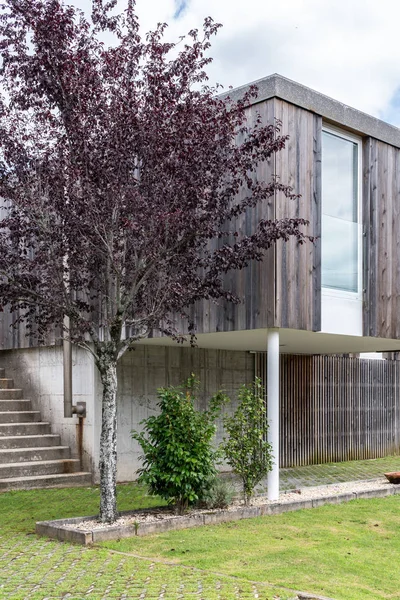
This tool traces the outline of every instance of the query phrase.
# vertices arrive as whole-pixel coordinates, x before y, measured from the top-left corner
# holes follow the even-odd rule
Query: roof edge
[[[278,74],[273,74],[266,77],[231,90],[221,95],[221,99],[228,96],[233,100],[240,99],[252,84],[258,86],[258,97],[251,100],[251,105],[276,97],[322,116],[326,120],[335,124],[352,130],[357,133],[374,138],[394,146],[400,149],[400,129],[381,120],[331,98],[308,87],[286,78]]]

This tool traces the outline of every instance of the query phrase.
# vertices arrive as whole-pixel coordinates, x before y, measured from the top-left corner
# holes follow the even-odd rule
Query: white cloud
[[[193,27],[200,28],[204,17],[209,15],[224,25],[214,42],[211,54],[215,59],[209,70],[212,84],[217,81],[226,87],[242,85],[276,72],[375,116],[385,116],[395,123],[400,121],[390,102],[400,84],[400,53],[398,41],[398,27],[400,20],[400,3],[396,0],[287,0],[276,2],[268,0],[187,0],[186,7],[177,20],[173,18],[178,6],[183,3],[175,0],[137,0],[137,9],[144,31],[151,29],[160,21],[169,21],[168,38],[176,39]],[[89,0],[76,0],[76,4],[90,6]]]

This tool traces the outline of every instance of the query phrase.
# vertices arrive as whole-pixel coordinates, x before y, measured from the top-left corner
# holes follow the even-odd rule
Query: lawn
[[[374,500],[364,500],[210,527],[178,531],[155,536],[110,542],[94,547],[81,547],[36,537],[33,524],[39,520],[97,513],[99,498],[98,488],[76,489],[21,491],[0,494],[0,597],[15,600],[65,598],[69,600],[96,599],[155,599],[172,600],[183,599],[226,600],[256,598],[263,600],[289,600],[295,596],[287,590],[294,589],[307,591],[341,600],[374,600],[400,597],[397,572],[400,556],[400,498],[395,496]],[[161,504],[159,500],[147,496],[144,489],[134,484],[119,486],[119,505],[122,510]]]
[[[352,501],[346,504],[326,506],[316,509],[300,511],[193,530],[177,531],[155,536],[104,543],[103,547],[112,548],[123,552],[164,559],[180,564],[252,580],[273,583],[287,588],[310,591],[341,600],[372,600],[392,598],[400,598],[398,568],[400,560],[400,498],[395,496],[381,499]]]

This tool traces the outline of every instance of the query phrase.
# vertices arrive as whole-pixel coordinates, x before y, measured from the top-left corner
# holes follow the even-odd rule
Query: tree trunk
[[[112,523],[117,519],[118,515],[116,501],[116,480],[117,458],[116,432],[117,426],[116,400],[117,388],[117,361],[109,355],[103,355],[102,360],[102,364],[98,365],[103,386],[102,407],[102,421],[100,441],[100,460],[99,464],[100,476],[100,518],[102,522]]]

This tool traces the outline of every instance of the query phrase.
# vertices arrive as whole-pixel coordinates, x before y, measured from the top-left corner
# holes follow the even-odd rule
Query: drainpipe
[[[68,316],[64,316],[64,326],[63,349],[63,376],[64,398],[64,418],[71,418],[75,413],[80,419],[86,417],[86,402],[77,402],[75,406],[73,403],[72,376],[72,344],[70,340],[66,338],[66,334],[69,332],[70,326],[70,319]]]
[[[78,421],[76,424],[76,430],[77,448],[80,464],[81,472],[83,469],[83,431],[84,419],[86,416],[86,402],[78,402],[73,406],[72,375],[72,344],[70,340],[66,338],[70,328],[70,318],[64,315],[63,357],[63,376],[64,398],[64,418],[70,418],[74,415],[78,415]]]
[[[279,500],[279,400],[280,396],[279,391],[279,330],[275,329],[269,329],[267,336],[267,415],[269,427],[268,432],[268,442],[272,445],[273,464],[272,469],[268,474],[268,499],[274,501]]]

